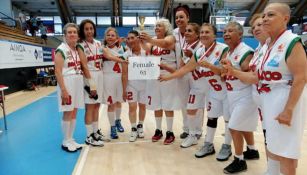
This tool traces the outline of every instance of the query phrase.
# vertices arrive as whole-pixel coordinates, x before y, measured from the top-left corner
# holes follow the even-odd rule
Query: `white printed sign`
[[[0,69],[7,68],[28,67],[30,67],[44,65],[43,55],[43,51],[42,47],[26,44],[24,44],[16,42],[12,42],[0,40],[0,54],[1,52],[0,59]]]
[[[160,61],[160,57],[129,57],[128,72],[128,80],[143,80],[158,79],[158,78],[160,75],[160,66],[159,68]]]

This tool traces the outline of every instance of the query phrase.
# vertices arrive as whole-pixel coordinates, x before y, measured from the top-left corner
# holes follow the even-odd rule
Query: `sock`
[[[216,128],[208,127],[207,126],[207,131],[205,139],[205,142],[213,143],[214,138],[216,130]]]
[[[69,135],[69,139],[73,139],[73,136],[76,124],[76,119],[72,119],[70,122]]]
[[[137,128],[137,127],[136,123],[132,123],[131,126],[131,128]]]
[[[196,134],[195,121],[194,123],[195,119],[195,115],[191,115],[187,114],[187,122],[189,130],[189,135],[195,136],[194,135]]]
[[[115,114],[116,120],[120,119],[121,117],[121,108],[115,108]]]
[[[235,153],[235,157],[241,159],[239,160],[244,160],[244,158],[243,154],[239,155],[236,155]]]
[[[140,121],[137,123],[143,125],[144,121]]]
[[[204,110],[202,109],[198,109],[194,120],[194,124],[193,124],[195,128],[195,132],[197,132],[194,134],[198,134],[201,135],[202,134],[203,122],[204,114]]]
[[[98,121],[92,123],[93,131],[95,134],[98,130]]]
[[[90,125],[85,125],[86,127],[87,137],[88,137],[93,133],[93,129],[92,125],[88,124]]]
[[[162,117],[155,117],[156,123],[156,129],[157,129],[161,130],[162,126]]]
[[[272,159],[268,157],[267,168],[267,174],[272,175],[279,175],[280,173],[280,162]]]
[[[247,145],[247,147],[251,150],[257,150],[255,147],[255,145]]]
[[[182,109],[181,111],[183,119],[183,129],[182,127],[183,131],[184,132],[189,133],[189,130],[187,118],[187,110],[186,109]]]
[[[111,126],[115,126],[115,115],[114,117],[115,113],[113,112],[108,112],[108,116],[109,120]]]
[[[172,131],[173,127],[172,129],[173,125],[173,117],[166,117],[167,128],[167,132],[168,131],[172,132],[173,130]]]
[[[224,144],[231,145],[232,138],[228,127],[228,121],[226,122],[225,120],[225,137]]]
[[[62,126],[63,138],[63,142],[64,142],[68,141],[69,137],[70,123],[70,121],[66,121],[62,120],[62,124],[61,122]]]

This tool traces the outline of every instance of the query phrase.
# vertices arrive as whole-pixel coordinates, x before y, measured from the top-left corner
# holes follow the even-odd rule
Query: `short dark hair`
[[[79,32],[79,36],[81,40],[85,40],[85,35],[84,30],[85,24],[89,23],[92,24],[94,31],[94,39],[96,36],[96,27],[94,23],[94,22],[89,19],[84,19],[86,20],[82,20],[82,21],[79,28],[80,28]]]
[[[139,36],[139,32],[135,30],[132,30],[127,33],[129,34],[134,34],[135,36]]]

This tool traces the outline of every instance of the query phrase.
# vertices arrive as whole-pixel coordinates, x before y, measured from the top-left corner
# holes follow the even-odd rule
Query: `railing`
[[[16,27],[16,20],[12,18],[1,12],[0,13],[0,22],[8,26],[12,27]]]

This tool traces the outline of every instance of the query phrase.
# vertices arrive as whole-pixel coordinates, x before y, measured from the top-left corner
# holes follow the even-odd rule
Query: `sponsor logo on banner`
[[[128,72],[128,80],[143,80],[158,79],[158,78],[160,75],[160,66],[159,68],[160,61],[160,57],[129,57]]]
[[[54,57],[55,53],[54,55],[55,49],[50,48],[46,47],[43,47],[43,61],[46,62],[52,62],[54,59]]]
[[[45,63],[44,60],[44,56],[43,49],[42,47],[33,45],[16,42],[1,40],[0,41],[0,51],[1,55],[0,60],[0,69],[8,68],[29,67],[38,66],[51,65],[51,63]]]

